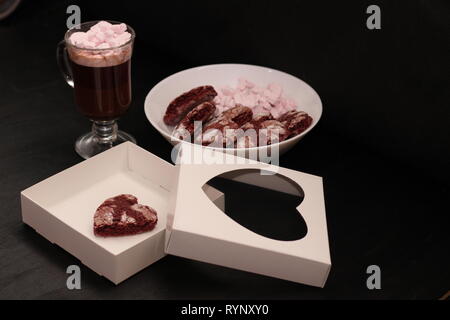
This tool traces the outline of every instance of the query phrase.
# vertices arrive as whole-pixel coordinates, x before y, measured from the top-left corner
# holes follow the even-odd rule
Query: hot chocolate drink
[[[76,104],[82,114],[93,120],[111,120],[119,118],[128,108],[131,102],[131,65],[132,43],[128,43],[131,35],[119,25],[113,25],[102,22],[92,27],[88,32],[77,32],[71,35],[69,40],[73,46],[68,46],[69,57],[73,78]]]
[[[119,118],[128,108],[131,102],[131,80],[130,76],[131,68],[131,62],[129,60],[118,65],[105,67],[90,67],[78,64],[71,61],[72,70],[74,82],[75,102],[80,112],[87,117],[93,120],[110,120]]]

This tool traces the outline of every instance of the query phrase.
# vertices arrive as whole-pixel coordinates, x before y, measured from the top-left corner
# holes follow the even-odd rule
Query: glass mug
[[[137,142],[132,136],[118,129],[116,120],[127,111],[131,103],[131,58],[135,36],[135,32],[130,26],[126,25],[128,31],[132,37],[122,45],[105,49],[90,49],[78,47],[69,41],[70,36],[76,32],[86,32],[100,21],[93,21],[83,23],[68,30],[63,39],[57,46],[57,61],[60,69],[67,83],[74,88],[75,102],[79,111],[92,121],[92,131],[81,136],[76,140],[75,147],[76,152],[85,159],[89,158],[114,146],[126,141]],[[112,24],[118,24],[121,22],[107,21]]]

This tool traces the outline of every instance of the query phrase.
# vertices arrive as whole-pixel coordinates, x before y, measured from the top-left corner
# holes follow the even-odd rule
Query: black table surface
[[[178,298],[203,299],[328,299],[351,298],[376,299],[402,298],[407,299],[437,299],[447,293],[450,278],[447,237],[448,186],[427,176],[422,172],[358,142],[321,123],[291,151],[281,157],[281,166],[321,176],[324,182],[332,268],[325,288],[317,288],[172,256],[168,256],[116,286],[84,266],[75,258],[22,223],[19,195],[20,191],[83,160],[75,153],[73,143],[78,136],[89,129],[89,121],[76,112],[71,89],[62,80],[55,62],[55,46],[64,31],[64,4],[41,8],[28,2],[10,19],[0,24],[0,134],[1,139],[0,160],[0,298],[13,299],[120,299],[174,299]],[[143,107],[146,94],[158,81],[175,72],[192,66],[185,62],[174,60],[162,53],[155,52],[151,59],[144,56],[137,42],[133,63],[133,102],[129,111],[119,122],[120,127],[136,137],[139,145],[160,157],[169,161],[171,147],[147,121]],[[82,272],[82,290],[68,290],[66,268],[74,264],[80,265]],[[381,290],[368,290],[366,268],[377,264],[381,269]],[[240,197],[231,189],[226,191],[226,197]],[[38,37],[29,36],[31,30],[42,30]]]

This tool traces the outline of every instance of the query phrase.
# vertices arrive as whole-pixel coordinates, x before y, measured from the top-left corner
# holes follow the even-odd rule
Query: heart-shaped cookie
[[[157,212],[148,206],[140,204],[135,196],[127,194],[123,194],[105,200],[97,209],[94,215],[94,234],[97,236],[107,237],[112,236],[120,236],[137,234],[152,230],[155,226],[157,222]]]

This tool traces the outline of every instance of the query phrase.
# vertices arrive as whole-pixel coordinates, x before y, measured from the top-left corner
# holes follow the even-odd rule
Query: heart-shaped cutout
[[[245,228],[262,236],[275,240],[290,241],[302,239],[307,235],[307,225],[297,208],[304,198],[304,193],[302,188],[294,181],[280,174],[261,174],[261,171],[257,169],[239,169],[222,174],[211,179],[205,184],[212,186],[225,194],[225,209],[224,214]]]

